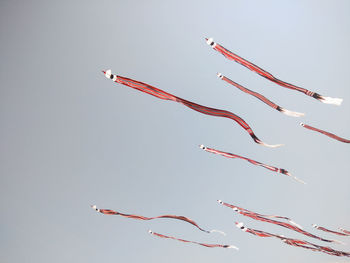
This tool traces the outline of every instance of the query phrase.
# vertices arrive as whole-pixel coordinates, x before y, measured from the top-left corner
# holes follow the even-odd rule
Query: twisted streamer
[[[242,91],[253,96],[257,98],[269,106],[278,111],[284,114],[289,116],[296,117],[304,116],[304,113],[302,113],[290,111],[281,107],[269,100],[267,98],[260,94],[244,87],[241,85],[222,75],[221,73],[217,73],[217,76],[221,79],[230,84],[236,87]]]
[[[273,224],[295,231],[307,236],[320,240],[325,242],[342,244],[342,242],[335,240],[331,240],[320,237],[306,231],[301,228],[295,224],[291,224],[271,219],[263,215],[243,209],[241,209],[238,207],[224,202],[220,200],[218,200],[219,203],[225,206],[230,208],[244,216],[246,216],[256,220]]]
[[[340,137],[332,133],[328,132],[325,131],[308,125],[303,123],[300,123],[301,126],[313,131],[315,131],[325,135],[329,137],[339,141],[342,142],[346,143],[350,143],[350,140],[343,138]]]
[[[282,168],[279,168],[261,163],[251,159],[245,157],[230,153],[218,150],[211,148],[203,146],[205,145],[200,145],[199,147],[207,152],[215,154],[221,155],[228,158],[236,158],[245,160],[255,165],[263,167],[272,171],[286,175],[292,178],[301,183],[306,184],[306,183],[296,177],[291,175],[288,171]]]
[[[236,122],[247,131],[253,140],[257,143],[263,145],[267,147],[272,147],[272,148],[281,146],[281,144],[275,145],[270,145],[263,142],[255,135],[251,128],[243,119],[231,112],[223,110],[208,107],[197,104],[183,99],[175,96],[160,89],[154,87],[145,83],[112,74],[110,69],[106,71],[103,71],[106,77],[111,79],[115,82],[125,85],[138,90],[154,96],[161,99],[174,101],[182,104],[196,111],[204,114],[213,116],[220,117],[228,118]]]
[[[211,38],[206,38],[207,44],[227,58],[227,59],[232,60],[246,67],[252,71],[257,73],[263,77],[283,87],[298,91],[316,99],[321,102],[328,104],[332,104],[339,105],[342,103],[342,99],[338,98],[325,97],[319,94],[297,86],[283,81],[276,78],[270,73],[266,71],[254,64],[232,52],[226,49],[222,46],[217,43]]]
[[[121,213],[113,210],[107,209],[98,209],[95,205],[91,205],[92,208],[98,212],[99,212],[106,215],[118,215],[123,217],[130,218],[138,220],[148,220],[159,219],[163,218],[174,219],[184,221],[191,224],[200,230],[207,233],[211,233],[216,232],[226,235],[225,233],[219,230],[206,230],[202,228],[193,220],[189,218],[183,216],[171,215],[164,215],[153,217],[147,217],[138,215]]]
[[[317,229],[322,231],[327,232],[341,236],[350,236],[350,235],[345,233],[344,231],[344,233],[336,231],[331,230],[323,227],[321,226],[315,225],[317,224],[312,224],[313,227]]]
[[[340,256],[349,257],[350,257],[350,253],[348,252],[341,251],[335,250],[329,247],[323,246],[318,245],[307,241],[297,239],[289,238],[286,237],[282,235],[278,235],[259,230],[254,229],[245,227],[243,223],[239,223],[235,222],[236,226],[242,230],[243,231],[261,237],[274,237],[281,240],[282,241],[287,244],[293,246],[300,247],[311,250],[316,251],[322,252],[330,255],[342,257]]]
[[[149,233],[153,235],[157,236],[161,238],[171,239],[179,241],[186,243],[191,243],[206,247],[211,248],[217,248],[215,247],[222,248],[232,248],[238,250],[239,250],[239,248],[233,245],[230,245],[214,244],[201,243],[199,242],[186,240],[178,238],[172,236],[168,236],[154,232],[151,230],[149,230]]]

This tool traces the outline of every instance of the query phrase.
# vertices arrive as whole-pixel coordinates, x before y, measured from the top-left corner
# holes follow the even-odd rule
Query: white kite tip
[[[296,117],[300,117],[305,115],[306,114],[292,111],[286,109],[282,109],[281,112],[288,116]]]
[[[217,200],[218,203],[223,204],[223,201],[221,200]]]
[[[199,147],[202,149],[206,149],[206,148],[202,143]]]
[[[312,224],[312,227],[317,228],[319,227],[315,224]]]
[[[107,78],[110,78],[111,74],[112,74],[111,69],[107,69],[109,70],[106,70],[105,75]]]
[[[207,44],[214,48],[215,48],[216,44],[213,39],[214,38],[208,38],[206,42]]]
[[[217,77],[221,79],[223,78],[223,75],[221,73],[217,73]]]
[[[301,122],[300,123],[299,122],[300,126],[304,127],[305,124]]]
[[[206,43],[209,45],[211,45],[211,44],[213,41],[214,43],[213,38],[212,39],[211,37],[207,39]]]
[[[244,225],[242,222],[238,222],[240,223],[236,223],[236,227],[242,229],[243,229]]]
[[[151,234],[153,234],[153,231],[151,230],[147,231]]]
[[[91,205],[92,209],[93,209],[99,212],[99,210],[96,205]]]

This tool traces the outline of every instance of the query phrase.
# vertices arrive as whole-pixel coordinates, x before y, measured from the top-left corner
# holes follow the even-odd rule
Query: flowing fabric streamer
[[[323,246],[318,245],[307,241],[284,237],[286,236],[273,234],[267,232],[250,228],[245,227],[241,222],[239,223],[235,222],[236,226],[242,230],[243,231],[261,237],[273,237],[277,238],[281,240],[285,243],[292,246],[300,247],[311,250],[316,251],[322,252],[331,255],[341,257],[350,257],[350,253],[348,252],[341,251],[335,250],[329,247]]]
[[[207,44],[227,58],[227,59],[232,60],[246,67],[252,71],[257,73],[263,77],[283,87],[298,91],[303,93],[318,100],[319,101],[327,104],[331,104],[340,105],[343,99],[337,98],[326,97],[319,94],[297,86],[283,81],[276,78],[270,73],[266,71],[254,64],[232,52],[226,49],[222,46],[215,42],[214,42],[212,38],[206,39]]]
[[[325,131],[308,125],[303,123],[300,123],[301,126],[310,130],[318,132],[327,136],[334,139],[339,141],[342,142],[346,143],[350,143],[350,140],[342,138],[332,133],[328,132]]]
[[[271,101],[262,95],[258,93],[246,88],[239,84],[224,76],[220,73],[218,73],[217,76],[221,79],[230,84],[236,87],[242,91],[253,96],[257,98],[269,106],[278,111],[284,114],[289,116],[296,117],[304,116],[304,113],[301,113],[288,110],[281,107]]]
[[[219,203],[234,210],[235,211],[244,216],[246,216],[256,220],[273,224],[295,231],[307,236],[326,242],[333,243],[343,244],[342,242],[335,240],[331,240],[320,237],[306,231],[301,228],[296,224],[291,224],[271,219],[270,220],[271,216],[269,217],[253,212],[249,211],[250,210],[241,209],[238,207],[224,202],[220,200],[218,200]]]
[[[151,230],[149,230],[149,233],[153,235],[157,236],[161,238],[171,239],[187,243],[191,243],[206,247],[211,248],[233,248],[237,250],[238,250],[238,247],[234,246],[235,245],[231,245],[213,244],[201,243],[193,241],[190,241],[178,238],[172,236],[168,236],[154,232]]]
[[[218,150],[211,148],[203,146],[205,145],[200,145],[200,148],[210,153],[221,155],[228,158],[236,158],[245,160],[255,165],[263,167],[270,170],[274,172],[280,173],[288,176],[292,178],[301,183],[306,184],[305,182],[301,180],[296,177],[291,175],[288,171],[282,168],[279,168],[265,164],[259,162],[245,157],[230,153]]]
[[[154,87],[145,83],[112,74],[110,69],[106,71],[103,71],[106,77],[112,79],[113,81],[130,87],[146,93],[152,95],[161,99],[174,101],[182,104],[194,110],[204,114],[219,117],[223,117],[228,118],[236,122],[247,131],[254,141],[259,144],[272,148],[281,146],[281,144],[275,145],[270,145],[263,142],[255,135],[251,128],[243,119],[231,112],[223,110],[208,107],[197,104],[183,99],[175,96],[160,89]]]
[[[191,224],[200,230],[207,233],[217,232],[226,235],[224,232],[217,230],[206,230],[202,228],[193,220],[189,218],[183,216],[171,215],[164,215],[153,217],[146,217],[138,215],[121,213],[113,210],[107,209],[99,209],[95,206],[97,205],[92,205],[91,207],[98,212],[99,212],[106,215],[118,215],[123,217],[130,218],[138,220],[149,220],[166,218],[169,219],[174,219],[184,221]]]

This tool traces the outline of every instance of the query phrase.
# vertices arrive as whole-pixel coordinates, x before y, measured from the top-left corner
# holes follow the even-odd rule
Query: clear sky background
[[[217,203],[218,199],[264,214],[278,214],[290,217],[316,235],[343,240],[348,245],[332,245],[336,249],[350,251],[350,238],[341,238],[313,229],[310,225],[314,223],[336,230],[339,226],[350,230],[350,178],[349,174],[350,146],[299,126],[300,121],[350,139],[350,1],[306,1],[154,1],[4,1],[0,1],[0,75],[1,79],[0,94],[0,195],[2,207],[0,221],[0,262],[189,262],[285,262],[334,263],[348,260],[289,246],[275,239],[261,238],[242,232],[234,226],[234,221],[243,221],[246,226],[327,245],[292,231],[240,216]],[[257,145],[239,125],[227,119],[203,115],[171,101],[164,101],[108,80],[100,71],[109,68],[116,74],[148,83],[183,98],[205,105],[231,111],[242,117],[249,124],[260,139],[271,144],[284,143],[284,147],[273,149]],[[213,37],[216,42],[265,69],[281,79],[327,96],[344,98],[341,107],[321,103],[300,93],[276,85],[212,50],[205,42],[204,37]],[[204,228],[225,230],[227,236],[203,233],[186,223],[174,220],[141,221],[99,214],[90,208],[90,204],[144,216],[155,216],[168,213],[191,217]],[[199,144],[234,153],[286,169],[308,183],[303,185],[289,178],[239,160],[228,159],[201,151]],[[261,102],[218,79],[217,72],[265,96],[286,109],[307,113],[303,118],[288,117],[270,108]],[[201,242],[231,244],[238,246],[240,250],[211,249],[150,236],[148,229],[164,234]]]

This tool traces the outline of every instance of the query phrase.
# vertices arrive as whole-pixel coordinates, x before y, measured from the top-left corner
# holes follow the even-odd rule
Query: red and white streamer
[[[206,38],[207,44],[211,46],[214,50],[220,53],[228,59],[236,62],[246,67],[252,71],[273,82],[283,87],[301,92],[307,95],[316,99],[321,102],[328,104],[332,104],[339,105],[342,103],[342,99],[338,98],[334,98],[323,96],[319,94],[297,86],[280,80],[275,77],[270,73],[266,71],[254,64],[232,52],[228,50],[219,44],[215,42],[212,38]]]

